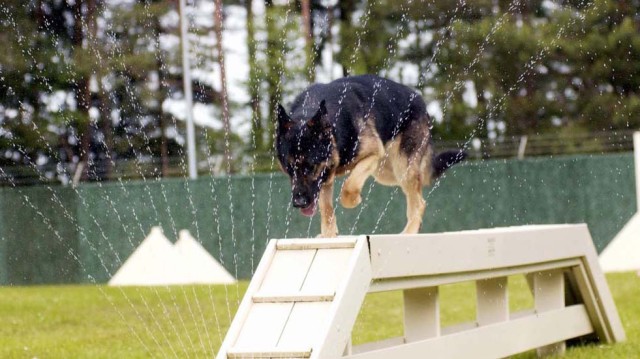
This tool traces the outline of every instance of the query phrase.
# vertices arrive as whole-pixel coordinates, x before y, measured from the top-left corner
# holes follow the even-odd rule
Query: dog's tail
[[[459,150],[445,151],[434,156],[432,163],[432,173],[433,179],[440,177],[447,169],[460,162],[467,158],[467,154],[463,149]]]

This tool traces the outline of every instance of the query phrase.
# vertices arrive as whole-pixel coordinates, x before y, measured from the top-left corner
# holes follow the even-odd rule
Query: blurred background
[[[439,149],[464,146],[473,158],[519,157],[573,153],[597,153],[631,151],[631,132],[640,126],[640,2],[600,0],[566,1],[534,0],[328,1],[188,0],[182,18],[178,0],[4,0],[0,6],[0,171],[0,184],[14,186],[47,182],[64,184],[127,178],[185,177],[187,172],[186,127],[189,107],[185,97],[181,47],[180,20],[186,19],[193,102],[198,173],[207,175],[274,171],[273,153],[274,107],[279,101],[287,105],[298,92],[313,82],[327,82],[346,75],[370,73],[382,75],[417,89],[424,97],[435,123],[434,138]]]

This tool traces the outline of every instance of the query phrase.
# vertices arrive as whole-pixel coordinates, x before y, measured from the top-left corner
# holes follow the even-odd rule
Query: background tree
[[[434,139],[467,141],[473,137],[494,143],[507,142],[520,136],[551,135],[568,139],[584,134],[637,129],[640,125],[640,37],[639,5],[632,1],[593,0],[554,2],[537,0],[397,1],[383,0],[372,2],[353,0],[333,2],[305,0],[297,2],[193,0],[190,4],[194,99],[201,117],[207,113],[209,124],[197,130],[202,155],[212,158],[234,158],[228,169],[250,171],[272,170],[276,103],[289,104],[297,93],[317,78],[324,81],[335,77],[336,70],[345,74],[377,73],[414,87],[422,93],[436,122]],[[4,172],[27,171],[39,181],[57,180],[67,184],[77,172],[82,180],[103,180],[124,173],[134,176],[184,175],[185,139],[180,105],[182,76],[177,48],[177,10],[175,1],[161,0],[112,1],[108,0],[38,0],[27,2],[7,0],[0,7],[0,41],[7,45],[0,55],[0,164]],[[211,79],[224,54],[241,47],[246,50],[246,64],[227,73],[226,87]],[[234,43],[220,50],[222,32],[237,31],[240,26],[246,34],[246,46]],[[584,145],[566,140],[545,151],[575,151]],[[239,85],[236,78],[246,70],[246,79]],[[215,1],[220,11],[214,22]],[[76,172],[81,162],[85,171]]]
[[[247,28],[247,41],[248,55],[249,75],[248,90],[250,98],[251,116],[251,127],[250,152],[254,154],[265,151],[264,138],[264,128],[260,103],[260,95],[262,71],[258,65],[257,56],[257,42],[255,38],[255,26],[252,0],[246,0],[245,4],[247,16],[246,22]]]

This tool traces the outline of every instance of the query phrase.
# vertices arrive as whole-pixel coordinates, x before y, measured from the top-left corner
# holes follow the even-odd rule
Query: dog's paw
[[[361,203],[362,199],[361,195],[359,191],[355,191],[343,190],[341,195],[340,200],[341,205],[345,208],[353,208],[357,206]]]

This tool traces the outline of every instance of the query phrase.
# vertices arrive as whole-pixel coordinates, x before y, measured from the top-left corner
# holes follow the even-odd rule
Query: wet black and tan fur
[[[290,177],[292,188],[292,204],[307,216],[314,215],[317,204],[321,210],[321,237],[335,237],[338,231],[333,204],[333,187],[336,176],[347,175],[338,198],[344,208],[353,208],[360,204],[362,187],[369,176],[384,185],[401,187],[407,202],[407,223],[402,233],[417,233],[420,229],[426,204],[422,194],[422,187],[428,185],[448,168],[465,157],[462,151],[448,151],[435,156],[430,135],[431,122],[422,97],[411,89],[390,80],[371,75],[342,78],[327,84],[314,84],[302,92],[293,102],[290,114],[282,106],[278,106],[278,127],[276,141],[277,156],[281,167]]]

